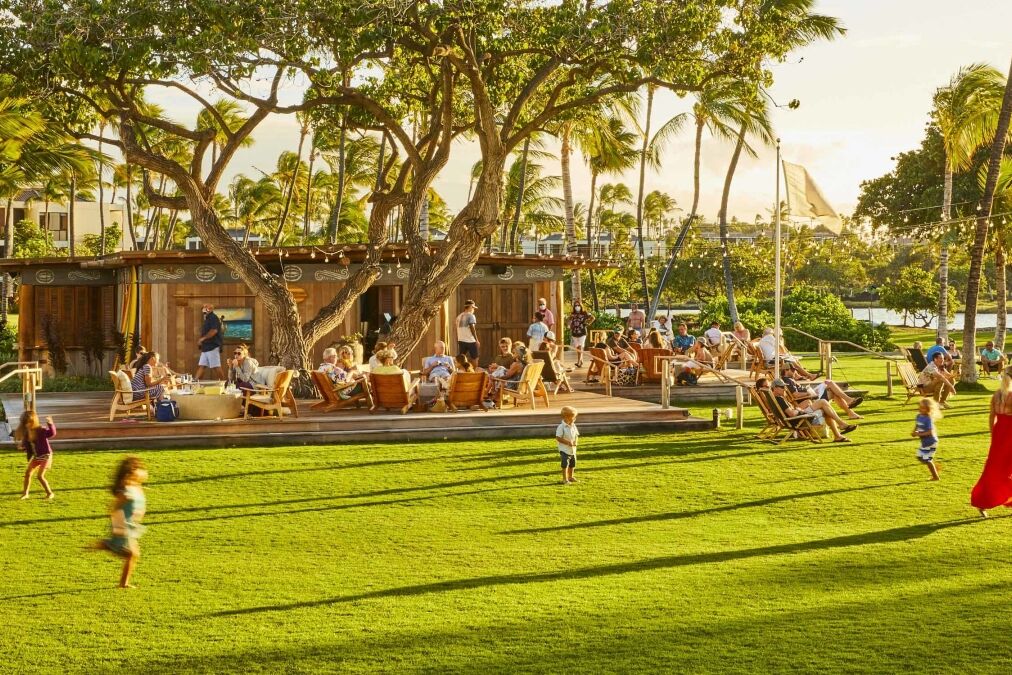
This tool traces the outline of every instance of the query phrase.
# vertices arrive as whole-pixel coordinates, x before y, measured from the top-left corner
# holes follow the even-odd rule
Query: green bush
[[[99,391],[112,391],[112,385],[109,377],[56,375],[52,377],[43,377],[43,383],[42,392],[76,392]],[[14,377],[0,383],[0,393],[17,393],[21,391],[21,381],[19,377]]]
[[[870,322],[855,320],[840,298],[829,292],[804,286],[796,286],[782,300],[782,325],[800,330],[824,340],[843,340],[855,343],[873,351],[881,351],[888,348],[890,335],[888,327],[884,323],[874,327]],[[740,320],[752,333],[757,338],[764,328],[774,324],[774,300],[742,298],[737,303]],[[731,328],[726,298],[717,298],[703,306],[700,315],[700,325],[708,325],[711,320],[719,321],[724,328]],[[789,349],[797,351],[817,351],[817,341],[789,330],[784,330],[784,337]],[[845,345],[834,345],[834,350],[847,351],[852,349]]]
[[[601,311],[595,314],[595,320],[589,329],[594,330],[609,330],[615,327],[624,327],[625,321],[613,314],[602,309]]]

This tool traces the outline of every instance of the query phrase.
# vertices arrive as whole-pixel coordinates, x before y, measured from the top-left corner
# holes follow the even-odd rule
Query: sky
[[[820,0],[815,11],[837,17],[848,32],[834,41],[818,43],[792,54],[786,62],[773,66],[775,82],[768,92],[779,105],[798,98],[799,109],[773,109],[773,123],[781,141],[784,160],[805,166],[839,214],[849,215],[856,205],[862,181],[890,172],[895,154],[918,147],[930,112],[932,94],[962,66],[975,62],[987,62],[1006,74],[1012,54],[1012,0]],[[775,149],[763,149],[757,158],[742,157],[733,181],[728,214],[751,222],[759,213],[766,217],[775,200]],[[291,115],[267,118],[254,135],[255,145],[236,154],[222,185],[240,172],[255,177],[273,168],[281,151],[297,149],[298,127]],[[664,150],[661,171],[647,173],[646,189],[669,193],[686,213],[691,205],[693,138],[689,124]],[[732,145],[703,136],[700,212],[708,218],[716,217]],[[455,146],[450,161],[433,186],[455,213],[467,200],[469,167],[480,157],[476,145],[462,142]],[[691,107],[691,100],[662,92],[655,101],[653,128]],[[152,97],[167,107],[168,117],[189,121],[197,114],[185,97]],[[586,203],[589,193],[590,173],[577,155],[573,160],[574,199]],[[634,172],[601,180],[637,185],[638,175]],[[548,175],[558,174],[557,163],[545,166]],[[557,152],[557,146],[549,142],[548,150]]]

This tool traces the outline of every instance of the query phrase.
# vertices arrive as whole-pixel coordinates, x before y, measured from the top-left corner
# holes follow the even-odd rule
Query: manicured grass
[[[0,671],[256,672],[383,671],[708,672],[832,671],[1009,672],[1012,665],[1005,612],[1012,576],[1011,521],[1003,511],[983,522],[966,501],[986,455],[986,393],[962,395],[940,423],[942,481],[934,484],[914,459],[913,404],[885,399],[883,362],[845,355],[835,375],[874,392],[852,445],[756,442],[756,410],[747,410],[749,429],[665,436],[584,437],[575,486],[558,486],[556,453],[550,440],[141,452],[150,468],[148,529],[133,591],[117,591],[118,560],[80,549],[106,532],[107,480],[121,452],[60,452],[51,476],[57,501],[15,501],[23,459],[13,451],[1,457],[6,482],[0,514]]]

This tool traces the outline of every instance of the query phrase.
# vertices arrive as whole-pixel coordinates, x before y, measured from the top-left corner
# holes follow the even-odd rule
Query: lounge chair
[[[821,443],[823,439],[823,426],[816,426],[811,422],[818,417],[813,413],[806,413],[789,418],[777,402],[772,392],[768,390],[757,391],[759,396],[764,398],[768,410],[781,429],[769,440],[775,443],[779,443],[777,437],[782,431],[789,430],[797,433],[799,437],[806,438],[812,442]]]
[[[547,384],[554,385],[554,390],[550,393],[557,394],[564,385],[568,391],[572,391],[568,376],[564,369],[560,370],[556,368],[556,360],[546,351],[535,351],[531,353],[533,359],[542,361],[544,365],[541,377],[543,382]]]
[[[587,384],[599,384],[604,387],[606,395],[611,396],[612,392],[611,388],[613,371],[614,366],[605,358],[606,355],[604,350],[599,348],[591,348],[587,351],[587,355],[589,362],[585,382]]]
[[[258,384],[254,385],[254,390],[245,392],[243,406],[244,411],[243,418],[248,419],[251,406],[267,413],[276,413],[279,419],[284,417],[288,400],[291,395],[290,388],[291,381],[296,374],[296,370],[285,370],[273,377],[273,385],[269,387]],[[297,409],[294,413],[297,418]]]
[[[543,400],[546,406],[550,405],[547,389],[541,379],[541,375],[544,365],[540,360],[526,365],[523,370],[519,381],[497,380],[502,384],[499,388],[497,406],[502,409],[505,397],[511,398],[515,407],[524,404],[529,403],[532,410],[536,409],[535,399],[540,396]]]
[[[660,382],[662,378],[662,371],[655,357],[662,356],[671,356],[673,351],[666,348],[643,348],[640,352],[640,362],[644,370],[643,379],[649,382]]]
[[[414,406],[418,404],[419,398],[419,383],[417,379],[406,386],[402,373],[381,374],[371,373],[369,377],[372,400],[372,406],[370,412],[375,413],[381,408],[388,410],[399,410],[401,414],[405,414]]]
[[[749,357],[752,361],[749,375],[752,380],[764,375],[772,377],[774,370],[772,366],[768,365],[761,350],[756,342],[748,342]]]
[[[315,386],[323,400],[312,405],[311,407],[322,412],[329,412],[351,407],[359,408],[364,400],[371,407],[371,397],[368,382],[364,380],[359,380],[346,383],[336,384],[322,371],[312,371],[310,375]],[[361,385],[361,389],[358,393],[349,395],[346,399],[341,396],[342,391],[352,391],[357,385]]]
[[[152,405],[155,401],[150,397],[156,387],[147,388],[143,390],[143,398],[134,401],[134,391],[131,385],[131,379],[126,372],[122,371],[108,371],[112,381],[114,392],[110,408],[109,421],[114,421],[117,416],[128,417],[139,412],[144,412],[148,420],[152,420]]]
[[[749,391],[751,398],[759,409],[765,422],[765,427],[758,433],[756,437],[762,440],[774,440],[779,434],[783,428],[780,424],[778,419],[769,408],[767,399],[754,387],[750,387]]]
[[[253,377],[253,382],[255,389],[262,391],[266,391],[274,388],[276,378],[282,373],[287,371],[283,366],[263,366],[258,368]],[[285,406],[294,417],[298,418],[299,414],[296,400],[290,386],[285,394]],[[293,379],[298,377],[297,371],[293,371]]]
[[[489,374],[485,372],[465,372],[457,371],[451,375],[446,401],[447,408],[452,411],[476,408],[487,412],[487,408],[484,404],[484,397],[488,387]]]
[[[906,405],[913,398],[926,395],[919,382],[918,374],[913,365],[908,362],[896,361],[895,364],[903,385],[907,393]]]
[[[927,362],[924,353],[921,349],[912,347],[906,349],[906,354],[910,362],[918,373],[922,371],[927,367]]]

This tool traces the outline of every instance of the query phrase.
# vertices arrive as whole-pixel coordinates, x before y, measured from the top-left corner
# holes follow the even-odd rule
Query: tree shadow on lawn
[[[282,469],[273,469],[195,476],[173,479],[148,481],[147,486],[158,486],[197,483],[259,476],[278,475],[363,468],[445,459],[454,459],[457,455],[436,457],[423,457],[408,459],[375,460],[366,462],[331,464],[315,467],[299,466]],[[109,485],[60,488],[60,493],[67,492],[103,490],[109,490]],[[4,496],[17,496],[21,492],[6,492],[0,494]]]
[[[717,513],[728,512],[749,508],[754,508],[797,500],[908,485],[923,481],[906,481],[888,484],[823,490],[783,495],[738,503],[693,510],[635,516],[553,526],[502,531],[500,535],[534,534],[619,525],[676,520]]]
[[[896,543],[919,539],[948,528],[986,522],[981,517],[899,527],[883,530],[802,542],[736,550],[666,556],[629,562],[546,572],[495,575],[398,587],[324,599],[220,611],[205,616],[225,617],[330,606],[373,599],[408,597],[462,590],[471,590],[516,585],[595,578],[632,573],[727,562],[779,555],[790,555],[807,552],[867,545]]]

